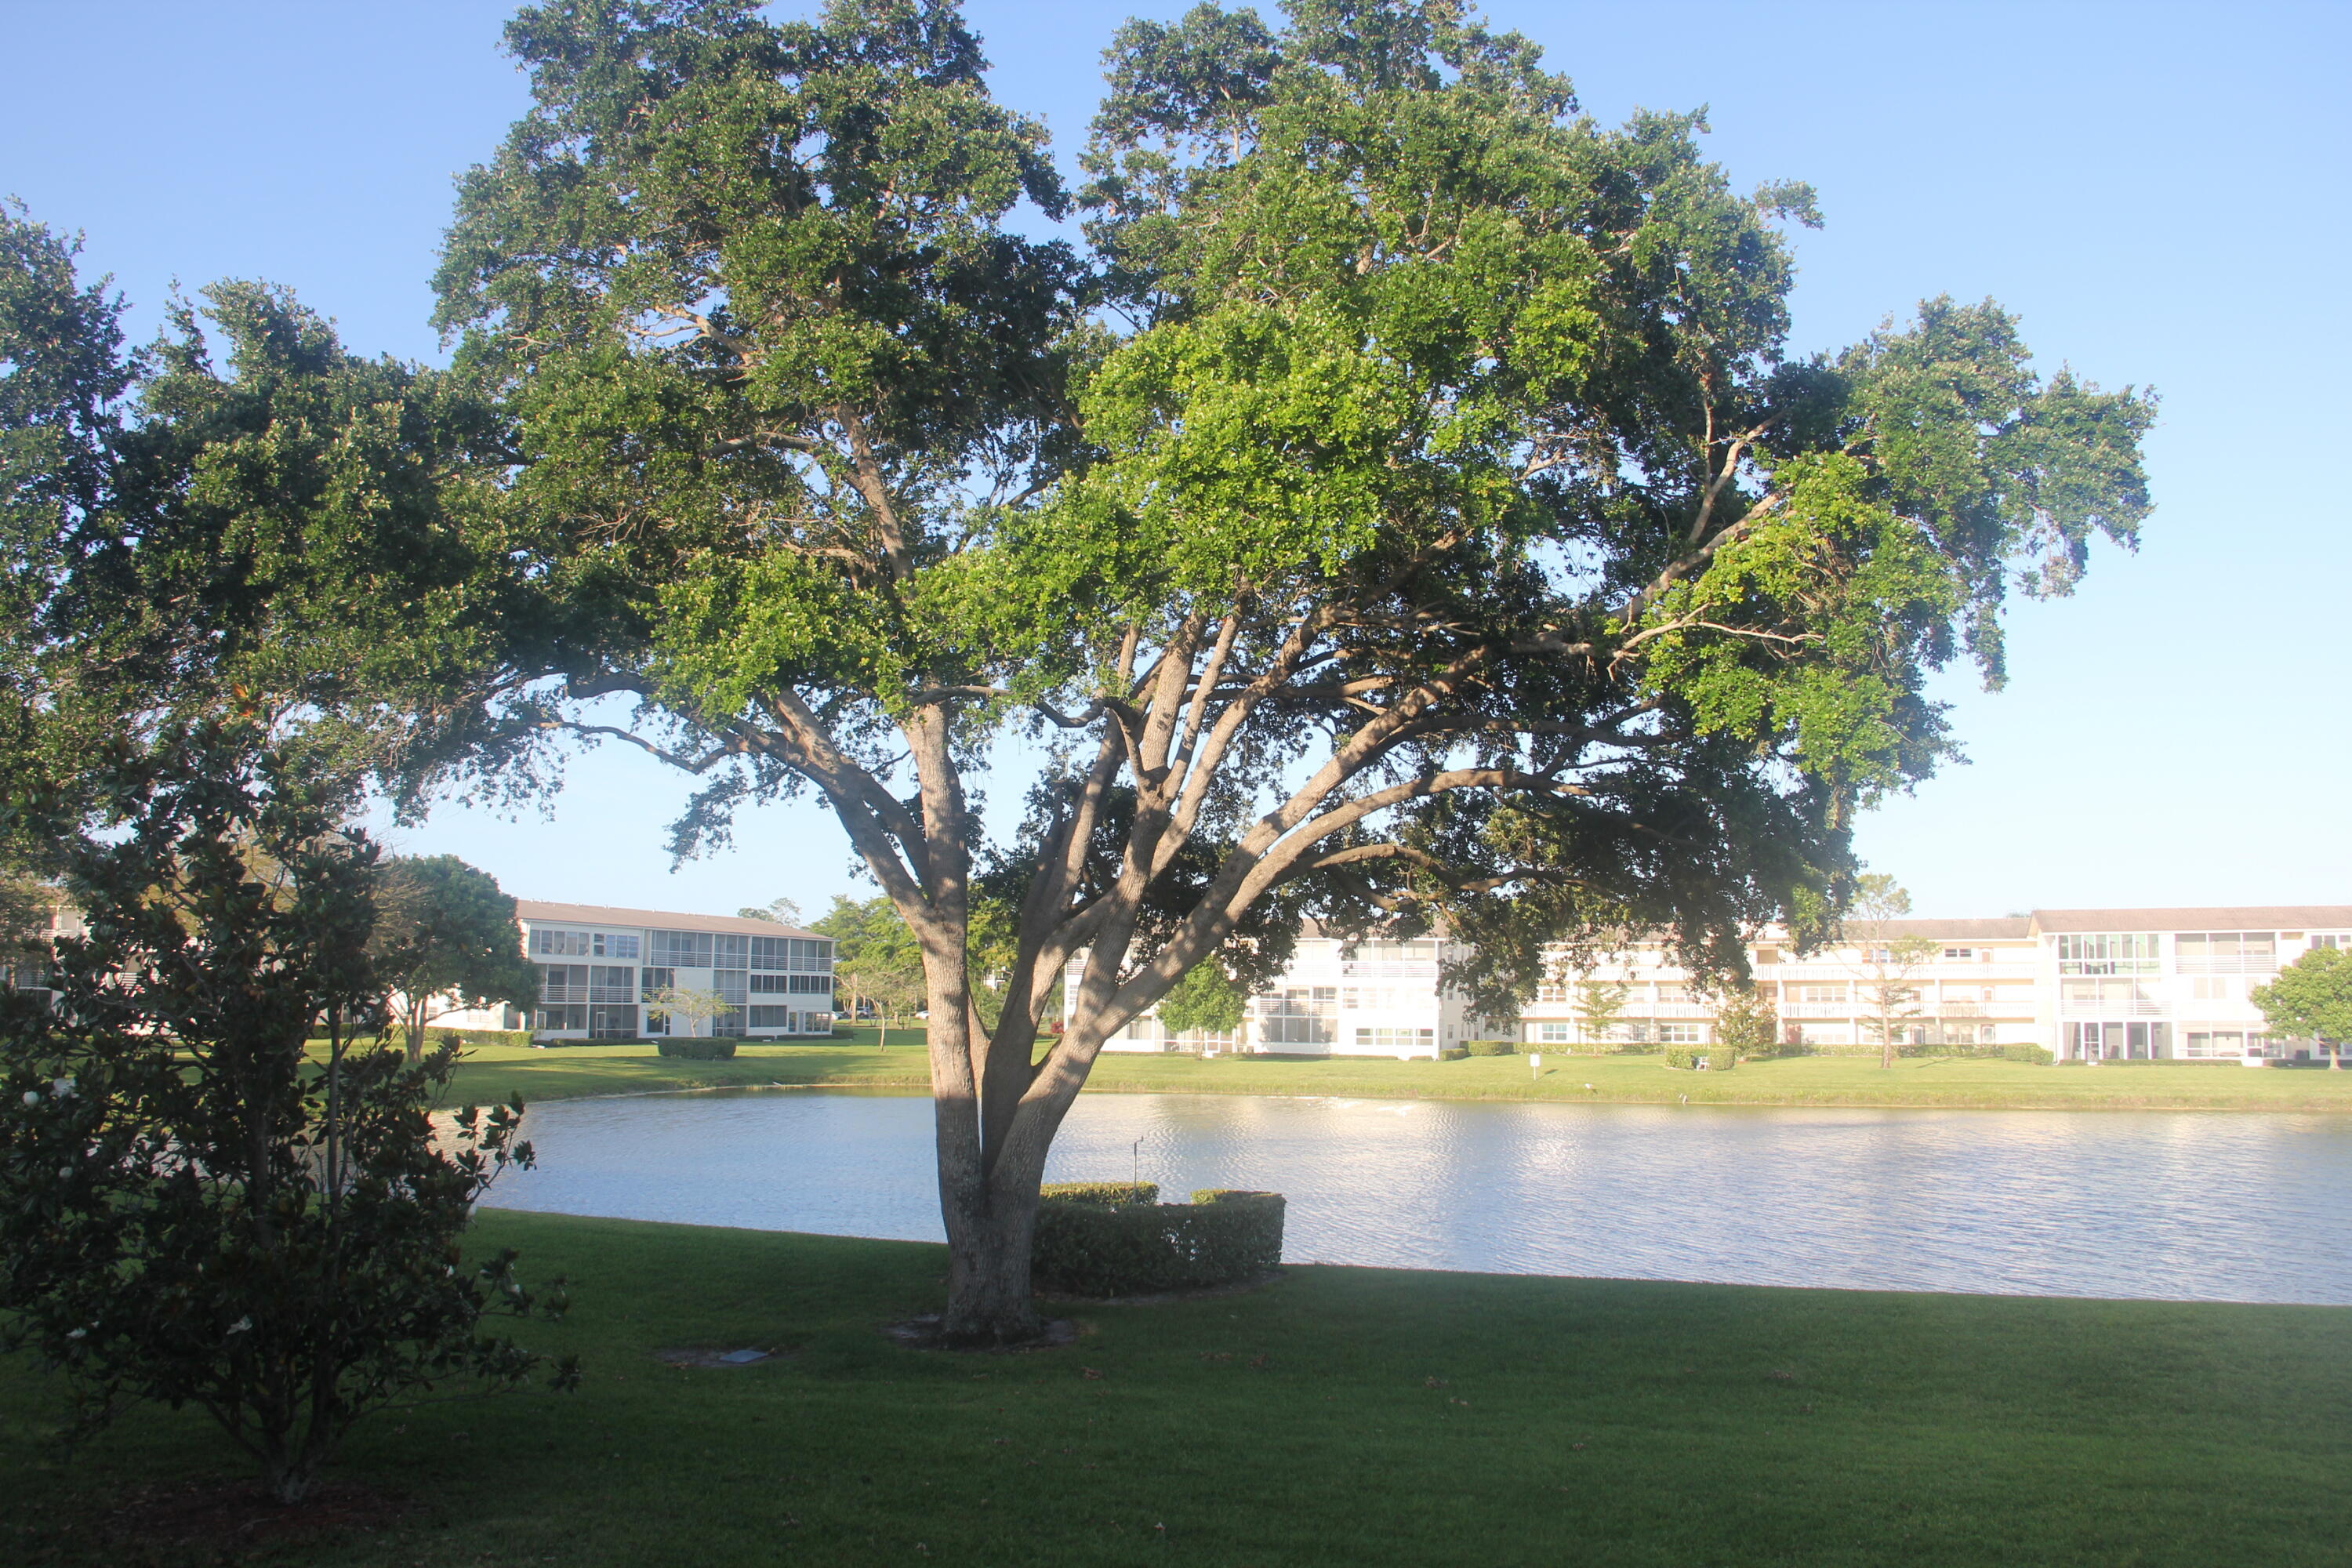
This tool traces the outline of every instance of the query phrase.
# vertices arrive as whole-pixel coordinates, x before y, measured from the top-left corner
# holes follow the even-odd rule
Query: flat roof
[[[2033,917],[2037,929],[2042,932],[2256,931],[2352,929],[2352,905],[2335,906],[2258,906],[2120,910],[2036,910]]]
[[[2001,939],[2028,940],[2032,936],[2032,921],[2026,917],[2001,918],[1906,919],[1868,921],[1848,921],[1849,935],[1862,934],[1871,937],[1918,937],[1986,941]]]
[[[732,916],[718,916],[518,899],[517,910],[520,920],[540,923],[620,928],[650,928],[831,941],[818,933],[779,922]]]

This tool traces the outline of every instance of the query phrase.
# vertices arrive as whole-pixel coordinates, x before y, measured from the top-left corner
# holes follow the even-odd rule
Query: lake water
[[[1287,1260],[1409,1268],[1898,1289],[2352,1304],[2352,1118],[2187,1112],[2030,1112],[1607,1106],[1086,1094],[1064,1125],[1048,1179],[1151,1179],[1174,1201],[1207,1185],[1278,1190],[1288,1196]],[[713,1225],[911,1239],[940,1239],[928,1098],[753,1090],[552,1102],[527,1114],[540,1169],[502,1178],[489,1206]]]

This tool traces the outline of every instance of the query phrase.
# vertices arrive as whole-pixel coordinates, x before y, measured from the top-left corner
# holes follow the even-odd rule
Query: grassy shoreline
[[[2352,1072],[2168,1063],[2055,1068],[1973,1059],[1907,1058],[1885,1070],[1871,1058],[1812,1057],[1746,1063],[1730,1074],[1669,1070],[1659,1057],[1546,1055],[1538,1076],[1523,1056],[1450,1062],[1401,1062],[1380,1058],[1196,1058],[1107,1053],[1097,1059],[1087,1091],[1612,1103],[2017,1110],[2187,1110],[2352,1113]],[[454,1098],[544,1100],[738,1087],[829,1088],[920,1093],[929,1084],[920,1036],[895,1028],[887,1050],[876,1048],[870,1028],[851,1040],[827,1044],[745,1045],[731,1062],[701,1062],[665,1058],[643,1045],[470,1048],[453,1086]]]
[[[2352,1500],[2335,1480],[2351,1453],[2352,1360],[2327,1352],[2352,1326],[2352,1309],[1919,1295],[1303,1267],[1258,1292],[1148,1307],[1076,1307],[1076,1344],[1026,1355],[958,1357],[895,1347],[878,1327],[936,1305],[944,1249],[930,1246],[487,1211],[471,1245],[520,1247],[528,1273],[572,1277],[574,1316],[530,1338],[583,1356],[583,1391],[434,1405],[380,1416],[357,1429],[330,1478],[406,1499],[403,1517],[265,1550],[259,1560],[344,1568],[558,1562],[569,1565],[944,1563],[1082,1568],[1181,1562],[1206,1568],[1589,1562],[1638,1568],[1745,1564],[2325,1564],[2339,1562]],[[34,1567],[255,1559],[131,1547],[114,1509],[142,1488],[237,1477],[241,1468],[194,1412],[143,1411],[68,1462],[41,1440],[59,1391],[19,1356],[0,1360],[0,1495],[40,1505],[1,1511],[0,1558]],[[723,1372],[662,1365],[660,1349],[775,1348],[772,1361]]]

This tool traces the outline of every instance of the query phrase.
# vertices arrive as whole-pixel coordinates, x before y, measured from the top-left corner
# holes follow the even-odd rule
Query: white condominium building
[[[1343,943],[1310,921],[1297,942],[1291,963],[1276,983],[1250,998],[1240,1027],[1230,1033],[1171,1037],[1152,1011],[1134,1020],[1104,1045],[1107,1051],[1157,1052],[1183,1049],[1316,1056],[1378,1056],[1435,1058],[1443,1049],[1487,1032],[1460,993],[1440,986],[1440,963],[1460,961],[1470,950],[1438,938]],[[1066,970],[1065,1016],[1067,1020],[1085,961],[1082,953]]]
[[[2101,910],[2050,910],[2002,918],[1882,921],[1864,938],[1800,955],[1776,930],[1760,932],[1748,950],[1759,996],[1777,1012],[1784,1043],[1831,1051],[1879,1049],[1882,1026],[1902,1046],[2042,1047],[2057,1060],[2211,1060],[2251,1064],[2311,1058],[2313,1042],[2270,1038],[2248,992],[2315,947],[2352,950],[2352,905]],[[1433,1057],[1466,1040],[1504,1037],[1540,1047],[1711,1045],[1722,1002],[1667,959],[1661,942],[1637,942],[1579,972],[1566,961],[1514,1021],[1482,1020],[1438,979],[1441,963],[1463,961],[1470,950],[1443,940],[1343,942],[1310,924],[1286,972],[1249,1001],[1241,1026],[1229,1034],[1171,1037],[1153,1013],[1136,1019],[1104,1046],[1109,1051],[1221,1050],[1291,1055]],[[1066,971],[1065,1011],[1084,966],[1081,956]]]
[[[540,972],[540,1001],[531,1010],[504,1007],[454,1014],[436,1020],[441,1027],[526,1028],[543,1038],[644,1038],[667,1035],[769,1037],[830,1034],[834,1022],[834,942],[811,931],[756,920],[520,900],[517,905],[526,952]]]
[[[2205,1060],[2260,1063],[2312,1057],[2313,1042],[2272,1039],[2248,993],[2313,948],[2352,949],[2352,905],[2131,910],[2046,910],[2007,919],[1883,921],[1867,939],[1799,956],[1768,931],[1749,948],[1759,994],[1776,1006],[1786,1041],[1831,1049],[1877,1047],[1883,1015],[1901,1045],[2040,1045],[2057,1060]],[[1528,1043],[1709,1043],[1717,1003],[1694,991],[1690,975],[1667,963],[1658,944],[1637,944],[1596,964],[1589,975],[1570,972],[1543,988],[1520,1020]],[[1615,1016],[1595,1024],[1584,1017],[1586,997],[1616,1002]],[[1927,953],[1913,961],[1891,944],[1903,936],[1926,939]]]

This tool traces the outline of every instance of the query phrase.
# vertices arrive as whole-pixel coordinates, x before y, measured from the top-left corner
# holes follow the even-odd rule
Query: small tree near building
[[[1213,958],[1187,972],[1159,1005],[1158,1017],[1171,1038],[1187,1034],[1231,1036],[1241,1026],[1247,997]]]
[[[2315,947],[2280,973],[2273,982],[2251,990],[2250,998],[2263,1012],[2273,1037],[2313,1039],[2315,1049],[2326,1051],[2332,1070],[2340,1070],[2346,1044],[2352,1041],[2352,951]]]
[[[1602,1045],[1609,1043],[1625,1007],[1631,988],[1623,984],[1589,980],[1582,981],[1578,989],[1578,1002],[1580,1022],[1580,1031],[1585,1044]]]
[[[904,1016],[921,1008],[927,997],[921,953],[912,931],[887,895],[861,901],[836,895],[831,911],[809,928],[835,941],[835,975],[836,991],[848,996],[848,1015],[854,1021],[866,1005],[873,1009],[878,1027],[878,1048],[886,1049],[891,1016]]]
[[[1775,1007],[1752,988],[1730,991],[1722,998],[1714,1020],[1714,1036],[1717,1050],[1717,1068],[1734,1066],[1741,1056],[1759,1057],[1774,1054],[1779,1049],[1780,1022]]]
[[[1846,934],[1859,948],[1855,965],[1864,1005],[1870,1011],[1869,1024],[1881,1047],[1883,1068],[1894,1067],[1900,1027],[1923,1011],[1914,975],[1936,952],[1936,945],[1927,938],[1896,932],[1893,923],[1911,912],[1911,897],[1889,875],[1868,872],[1858,878],[1846,924]]]
[[[698,1038],[711,1033],[712,1021],[728,1012],[731,1005],[717,991],[672,985],[656,988],[647,998],[647,1020],[649,1026],[657,1022],[666,1026],[668,1033]]]
[[[260,1465],[280,1501],[300,1501],[346,1431],[373,1410],[457,1383],[492,1389],[518,1385],[542,1358],[482,1331],[492,1310],[559,1314],[562,1291],[536,1299],[514,1278],[512,1252],[463,1268],[459,1245],[473,1205],[500,1170],[532,1160],[519,1134],[521,1104],[458,1115],[449,1147],[439,1146],[427,1111],[448,1083],[456,1054],[446,1047],[415,1064],[380,1043],[385,994],[367,958],[376,869],[373,846],[337,826],[342,793],[300,777],[244,730],[196,729],[90,770],[88,817],[46,802],[88,934],[57,942],[54,1009],[0,996],[0,1349],[27,1348],[65,1376],[84,1430],[142,1399],[199,1406]],[[330,1041],[323,1063],[305,1050],[315,1031]]]
[[[501,891],[495,879],[455,856],[392,858],[383,862],[376,881],[376,920],[368,947],[377,975],[390,987],[409,1063],[422,1060],[426,1029],[436,1020],[454,1012],[506,1004],[528,1008],[539,1000],[537,968],[525,957],[514,898]]]
[[[764,906],[748,906],[738,909],[739,918],[797,927],[803,923],[803,914],[797,901],[786,897],[779,897]]]

